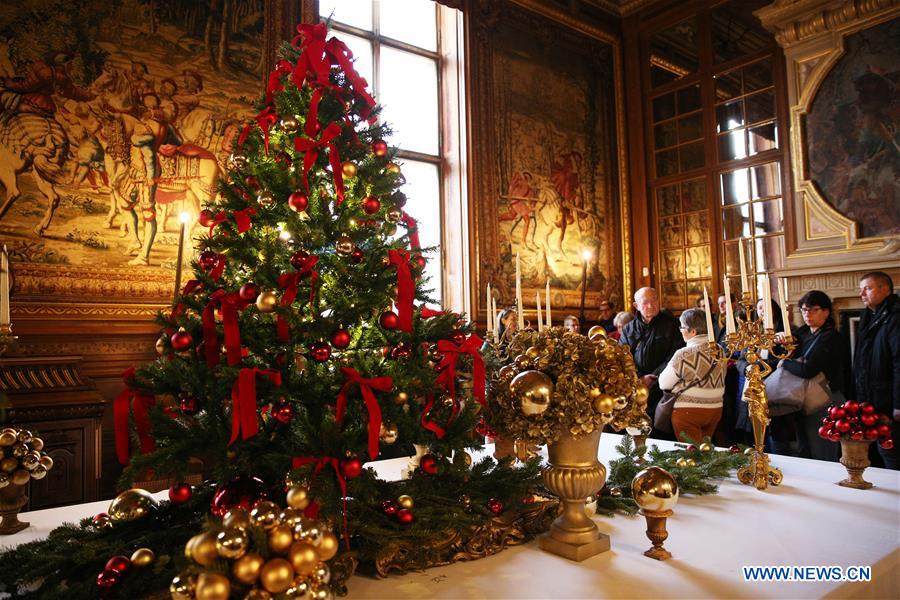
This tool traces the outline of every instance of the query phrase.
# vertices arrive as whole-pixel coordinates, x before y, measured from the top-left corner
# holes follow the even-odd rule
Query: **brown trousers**
[[[706,436],[711,438],[722,415],[722,407],[713,408],[677,407],[672,410],[672,423],[677,441],[685,441],[683,436],[687,435],[696,442],[701,442]]]

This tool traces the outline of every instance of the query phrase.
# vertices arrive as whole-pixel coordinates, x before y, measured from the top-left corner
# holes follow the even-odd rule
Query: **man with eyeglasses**
[[[598,325],[602,326],[608,334],[617,330],[614,321],[616,315],[613,303],[608,300],[604,300],[599,303],[598,312],[599,320]]]
[[[900,470],[900,448],[897,444],[900,431],[900,297],[894,293],[892,279],[884,272],[874,271],[865,275],[860,281],[860,297],[866,309],[860,319],[854,355],[854,377],[856,400],[860,402],[871,402],[878,413],[887,415],[891,420],[892,444],[890,448],[878,447],[886,468]]]

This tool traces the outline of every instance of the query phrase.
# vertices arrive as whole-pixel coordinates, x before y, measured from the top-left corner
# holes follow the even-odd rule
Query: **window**
[[[462,109],[459,88],[461,77],[461,13],[428,0],[319,0],[319,16],[324,20],[331,19],[331,27],[353,52],[357,70],[368,82],[371,91],[382,108],[381,120],[389,124],[394,132],[388,143],[399,148],[398,158],[406,182],[402,189],[409,199],[405,209],[417,221],[421,246],[436,248],[429,256],[425,271],[436,303],[458,310],[467,310],[465,285],[448,285],[448,280],[468,281],[463,255],[465,228],[444,226],[463,219],[462,210],[464,199],[459,193],[466,188],[458,181],[462,160],[459,137]]]

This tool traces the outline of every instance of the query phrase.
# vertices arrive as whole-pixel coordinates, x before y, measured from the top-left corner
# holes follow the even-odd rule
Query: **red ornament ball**
[[[131,565],[131,561],[128,557],[121,555],[117,555],[110,558],[106,564],[105,569],[118,573],[122,573],[128,570]]]
[[[886,424],[883,424],[878,427],[878,433],[880,437],[891,437],[891,430],[890,426]]]
[[[475,432],[479,435],[492,438],[497,436],[496,430],[489,425],[486,421],[482,419],[476,424],[475,428]]]
[[[104,569],[97,577],[97,584],[99,588],[109,589],[115,587],[119,582],[120,575],[118,572],[108,569]]]
[[[863,439],[863,432],[860,430],[854,430],[850,435],[851,440],[860,441]]]
[[[340,468],[343,475],[346,479],[354,479],[360,475],[362,471],[362,461],[357,458],[349,458],[340,462]]]
[[[294,412],[293,408],[290,404],[285,402],[273,406],[272,413],[273,418],[278,422],[282,424],[287,424],[292,419]]]
[[[859,403],[853,400],[848,400],[843,404],[843,408],[849,413],[854,414],[858,412],[859,408]]]
[[[358,264],[364,261],[364,255],[363,251],[358,248],[354,248],[354,249],[351,253],[350,257],[353,262]]]
[[[874,415],[876,411],[874,405],[867,403],[861,403],[859,407],[860,412],[864,415]]]
[[[179,330],[171,336],[170,340],[172,348],[177,352],[183,352],[190,348],[193,342],[192,336],[187,332],[183,330]]]
[[[500,514],[503,512],[504,508],[503,502],[501,500],[494,498],[490,498],[486,503],[487,508],[494,514]]]
[[[450,341],[457,345],[462,345],[465,341],[466,337],[465,333],[459,330],[455,330],[451,332],[449,337]]]
[[[876,440],[879,436],[878,429],[876,428],[871,428],[865,430],[864,436],[866,440],[872,441]]]
[[[310,352],[311,357],[316,361],[322,363],[327,361],[331,356],[331,346],[324,341],[320,341],[312,345]]]
[[[392,500],[387,500],[382,503],[382,510],[386,515],[391,516],[395,516],[398,511],[398,507],[396,503]]]
[[[818,436],[824,439],[829,439],[830,433],[830,429],[826,426],[822,425],[818,430]],[[731,448],[735,448],[734,446]]]
[[[219,255],[215,252],[211,250],[206,250],[201,252],[198,258],[198,264],[202,270],[208,271],[214,268],[218,261]]]
[[[832,430],[829,436],[830,441],[836,442],[840,441],[841,437],[841,433]]]
[[[185,397],[179,399],[179,407],[182,413],[188,416],[192,416],[196,415],[199,411],[198,403],[195,397]]]
[[[242,508],[248,511],[252,510],[260,501],[266,499],[267,495],[265,483],[260,479],[250,475],[242,474],[233,477],[226,482],[219,485],[214,493],[211,503],[211,513],[220,518],[224,516],[226,512],[238,508]]]
[[[101,512],[92,517],[92,523],[96,525],[100,524],[104,524],[110,520],[109,514],[105,512]]]
[[[835,420],[844,418],[846,415],[846,411],[842,408],[838,406],[832,406],[829,412],[831,418]]]
[[[397,520],[402,524],[411,524],[414,520],[414,516],[411,510],[405,508],[397,510],[396,516]]]
[[[741,452],[740,447],[739,447],[736,445],[732,445],[729,449],[729,453],[735,454]]]
[[[341,350],[347,348],[350,344],[351,340],[351,336],[347,330],[343,328],[340,328],[331,335],[331,344],[337,349]]]
[[[893,449],[894,443],[892,438],[888,437],[881,440],[879,444],[882,449],[889,450]]]
[[[382,139],[378,139],[373,141],[372,146],[372,150],[373,154],[377,157],[383,157],[387,155],[388,151],[388,146],[386,142]]]
[[[376,198],[372,196],[367,196],[362,202],[362,207],[364,212],[371,215],[376,213],[380,210],[381,206],[380,201]]]
[[[407,198],[405,194],[401,191],[397,190],[391,195],[391,199],[395,206],[399,208],[403,208],[407,202]]]
[[[391,357],[395,359],[406,359],[410,357],[412,353],[411,349],[408,344],[402,343],[395,346],[391,352]]]
[[[423,269],[426,267],[427,263],[426,259],[421,255],[417,255],[414,260],[419,269]]]
[[[694,452],[698,450],[697,446],[691,444],[687,446],[686,451],[689,452]]]
[[[860,416],[860,420],[865,426],[870,427],[874,426],[877,422],[877,416],[873,414],[865,414],[865,413]]]
[[[288,199],[289,207],[296,212],[303,212],[308,208],[309,200],[307,196],[299,191],[292,192]]]
[[[851,429],[851,425],[849,421],[845,419],[840,419],[836,421],[835,426],[836,431],[840,433],[847,433]]]
[[[258,286],[252,282],[248,282],[243,285],[238,292],[239,296],[242,300],[250,302],[255,301],[258,296],[260,291]]]
[[[211,210],[205,209],[200,212],[199,216],[198,221],[201,226],[208,227],[212,226],[215,222],[215,215]]]
[[[168,492],[168,497],[173,504],[182,504],[188,501],[192,496],[192,485],[182,482],[171,486]],[[109,565],[107,565],[108,569]]]
[[[429,475],[436,475],[438,472],[438,461],[436,457],[432,454],[426,454],[421,457],[419,465],[423,472]]]
[[[388,330],[392,330],[396,329],[399,325],[399,316],[392,311],[385,311],[380,315],[379,319],[379,323],[381,327]]]
[[[251,188],[258,189],[259,185],[258,180],[255,176],[251,175],[247,175],[244,180],[246,185]]]
[[[309,258],[309,254],[302,250],[298,250],[291,255],[290,260],[290,264],[296,269],[300,269],[304,267],[305,261]]]

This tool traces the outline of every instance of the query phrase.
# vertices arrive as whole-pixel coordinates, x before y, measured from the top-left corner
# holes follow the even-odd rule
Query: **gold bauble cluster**
[[[50,456],[42,452],[44,445],[43,439],[34,436],[29,430],[8,427],[0,430],[0,489],[11,485],[22,486],[28,483],[30,479],[42,480],[53,466],[53,461]]]

